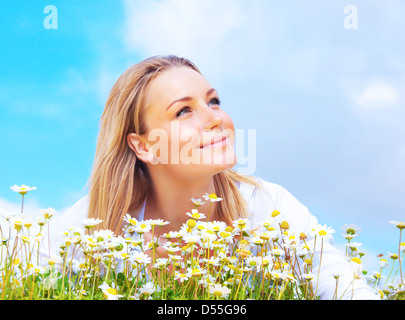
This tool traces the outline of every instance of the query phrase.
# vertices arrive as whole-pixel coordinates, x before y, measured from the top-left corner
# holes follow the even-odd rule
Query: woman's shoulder
[[[265,180],[261,178],[252,176],[250,179],[253,183],[245,182],[241,182],[239,186],[240,191],[248,203],[253,200],[257,200],[261,199],[273,202],[276,205],[280,205],[285,200],[291,200],[293,197],[291,193],[284,187],[279,184]]]
[[[79,218],[83,218],[87,217],[88,208],[89,204],[89,199],[88,195],[85,195],[63,211],[65,216],[69,216],[71,218],[75,218],[75,217]]]
[[[87,218],[88,213],[89,199],[87,194],[81,198],[65,209],[63,209],[57,218],[55,222],[55,227],[59,229],[63,228],[67,229],[72,227],[76,227],[81,225],[82,220]]]
[[[259,223],[271,215],[274,210],[280,211],[280,216],[286,221],[295,229],[306,230],[318,223],[316,218],[310,213],[309,209],[290,192],[284,187],[279,184],[256,177],[250,178],[255,182],[254,184],[242,182],[239,187],[240,192],[247,202],[249,217]]]

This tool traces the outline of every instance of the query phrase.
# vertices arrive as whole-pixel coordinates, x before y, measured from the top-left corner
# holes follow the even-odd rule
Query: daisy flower
[[[268,218],[264,220],[259,224],[266,230],[269,231],[275,230],[275,229],[272,225],[274,224],[274,220],[270,219],[272,218]]]
[[[153,250],[151,249],[156,248],[160,246],[159,239],[156,237],[154,237],[154,238],[150,240],[152,241],[147,242],[145,246],[145,250]]]
[[[83,226],[88,229],[94,228],[94,227],[99,224],[104,220],[101,220],[97,218],[87,218],[82,220]]]
[[[52,267],[56,265],[61,263],[62,262],[62,258],[57,256],[53,256],[55,257],[49,257],[51,258],[46,257],[42,258],[47,262],[48,266]]]
[[[22,229],[23,223],[23,218],[19,216],[15,216],[17,217],[13,217],[13,221],[11,221],[12,226],[13,224],[14,229],[18,232]]]
[[[194,277],[200,276],[206,273],[206,270],[204,270],[199,266],[194,267],[196,268],[187,268],[187,273],[188,277],[191,277],[196,276]]]
[[[106,283],[101,284],[99,287],[102,291],[104,295],[107,300],[117,300],[121,297],[123,297],[123,296],[118,294],[118,292],[115,288],[115,284],[113,282],[111,286],[110,286]]]
[[[351,243],[346,243],[346,247],[347,247],[355,251],[357,251],[360,246],[362,246],[362,243],[353,242]]]
[[[39,212],[42,216],[43,215],[46,220],[48,220],[55,214],[56,210],[53,208],[49,208],[45,209],[40,209]]]
[[[330,227],[325,226],[327,225],[323,225],[317,224],[313,229],[313,231],[316,236],[320,236],[322,238],[327,238],[331,237],[331,234],[336,232],[335,231],[335,230]]]
[[[353,236],[357,236],[361,230],[361,228],[357,226],[358,225],[351,223],[353,224],[346,224],[341,227],[342,233],[343,231],[343,236],[347,236],[348,235]]]
[[[144,264],[146,265],[151,263],[151,258],[146,254],[142,252],[136,251],[135,250],[132,254],[132,260],[139,264]]]
[[[314,279],[315,277],[316,276],[312,273],[306,273],[302,275],[302,276],[305,280],[310,281]]]
[[[206,203],[204,202],[202,202],[201,199],[197,199],[191,198],[191,200],[196,207],[197,208],[202,205]]]
[[[233,234],[229,232],[224,231],[220,231],[218,235],[219,235],[220,239],[222,239],[229,243],[231,243],[233,240]]]
[[[128,214],[127,213],[124,217],[124,221],[128,223],[128,224],[132,226],[136,226],[137,225],[139,221],[135,218],[132,217]]]
[[[401,230],[405,228],[405,222],[400,222],[393,220],[388,222],[396,226],[397,228],[401,229]]]
[[[248,222],[249,222],[248,219],[238,219],[233,221],[233,226],[236,228],[241,229],[239,230],[246,229]]]
[[[173,253],[180,251],[180,248],[178,243],[170,242],[172,241],[168,241],[162,244],[162,248],[166,251],[171,254],[175,254]]]
[[[184,236],[177,231],[169,231],[168,233],[164,233],[161,237],[165,238],[166,240],[177,239],[180,237],[182,238]]]
[[[28,229],[32,226],[33,222],[30,218],[26,217],[25,217],[23,222],[23,226]]]
[[[22,195],[24,195],[29,191],[35,190],[38,188],[34,187],[31,187],[23,184],[23,185],[20,186],[14,185],[11,187],[10,188],[12,191],[17,192]]]
[[[208,226],[207,224],[207,229],[209,229],[217,233],[221,231],[226,229],[227,228],[227,224],[223,221],[211,221],[213,222],[209,222]]]
[[[205,262],[212,266],[220,266],[221,261],[219,257],[211,257],[208,259],[205,258],[204,257],[203,262]]]
[[[181,282],[189,280],[189,278],[188,274],[181,273],[177,271],[175,271],[175,275],[174,280],[179,280]]]
[[[144,222],[141,222],[135,227],[135,231],[139,234],[143,234],[150,231],[151,230],[151,226],[150,225],[147,221],[142,221]]]
[[[156,285],[151,281],[149,281],[140,288],[139,291],[140,296],[150,297],[154,292],[160,291],[160,287]]]
[[[256,234],[261,239],[265,241],[274,240],[276,240],[279,236],[278,232],[275,230],[271,231],[259,232]]]
[[[264,244],[264,240],[262,239],[258,236],[254,236],[251,240],[252,244],[259,246],[262,246]]]
[[[158,269],[162,269],[168,266],[169,264],[169,260],[166,258],[157,258],[153,267]]]
[[[151,227],[157,226],[161,227],[170,223],[170,222],[162,220],[163,219],[151,219],[147,220],[147,221]]]
[[[208,241],[212,242],[216,240],[217,238],[216,234],[211,230],[205,230],[201,232],[200,238],[203,243]]]
[[[363,266],[362,263],[361,259],[356,257],[354,257],[350,259],[350,264],[354,273],[354,274],[356,278],[360,278],[362,275]]]
[[[276,257],[283,256],[285,254],[284,250],[283,250],[279,248],[275,247],[271,249],[271,253]]]
[[[245,259],[245,263],[249,268],[253,268],[260,265],[261,263],[261,257],[251,256],[250,256]]]
[[[394,253],[388,252],[388,254],[392,260],[394,260],[398,259],[398,254]]]
[[[382,268],[385,268],[389,266],[389,264],[387,260],[382,258],[381,258],[379,262],[379,266]]]
[[[200,220],[200,219],[204,219],[206,218],[205,214],[201,213],[199,213],[197,209],[192,209],[191,212],[192,213],[188,212],[185,214],[187,215],[193,219]]]
[[[210,193],[212,194],[205,193],[207,194],[203,195],[203,198],[208,201],[213,202],[217,202],[223,200],[223,199],[218,197],[215,193]]]
[[[227,287],[220,284],[212,284],[210,285],[209,286],[209,293],[217,298],[227,298],[231,292],[231,290]]]

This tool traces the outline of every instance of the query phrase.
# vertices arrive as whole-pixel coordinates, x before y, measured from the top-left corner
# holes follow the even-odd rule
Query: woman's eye
[[[176,114],[176,117],[178,117],[186,113],[191,111],[190,107],[185,107],[181,108]]]
[[[220,106],[221,102],[219,98],[215,97],[216,98],[211,99],[209,103],[210,105],[214,104],[212,105],[216,105]]]

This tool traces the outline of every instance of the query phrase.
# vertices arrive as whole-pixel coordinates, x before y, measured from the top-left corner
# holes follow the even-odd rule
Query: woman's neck
[[[211,205],[210,201],[206,201],[201,197],[206,193],[210,194],[215,192],[214,180],[213,176],[200,179],[188,179],[186,180],[172,179],[160,176],[159,179],[151,179],[158,182],[153,184],[146,205],[144,219],[161,219],[170,222],[165,231],[175,230],[179,230],[182,224],[190,218],[185,214],[195,207],[190,198],[200,199],[205,203],[198,208],[199,212],[204,213],[207,217],[210,212],[210,220],[216,219],[215,208],[215,203]]]

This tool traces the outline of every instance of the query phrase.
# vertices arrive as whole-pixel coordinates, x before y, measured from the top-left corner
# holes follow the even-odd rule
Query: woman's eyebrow
[[[186,97],[180,98],[175,100],[170,103],[166,109],[167,110],[174,104],[178,102],[180,102],[192,100],[192,98],[188,96]]]
[[[170,103],[166,109],[166,111],[174,104],[178,102],[180,102],[189,101],[193,99],[192,97],[188,96],[184,97],[183,97],[175,100]],[[212,88],[207,91],[206,96],[210,95],[212,92],[217,91],[213,88]]]
[[[213,88],[211,88],[211,89],[207,91],[206,96],[210,95],[211,93],[215,91],[215,92],[217,91]]]

